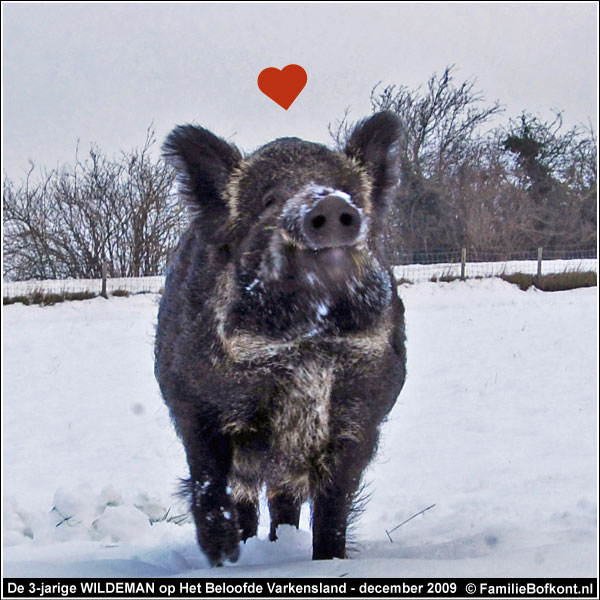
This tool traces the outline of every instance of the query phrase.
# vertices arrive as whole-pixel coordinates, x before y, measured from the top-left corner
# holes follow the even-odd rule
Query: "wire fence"
[[[398,283],[415,283],[427,281],[442,281],[452,279],[484,278],[515,274],[543,275],[570,272],[597,272],[597,250],[588,250],[548,251],[540,249],[528,252],[509,253],[491,252],[468,252],[464,249],[458,251],[401,255],[400,260],[407,263],[393,266],[393,274]],[[53,294],[65,296],[86,293],[93,295],[125,295],[143,293],[161,293],[164,286],[164,275],[151,277],[88,279],[37,280],[10,282],[3,282],[3,299],[7,300],[39,294]]]
[[[584,259],[597,259],[597,248],[581,249],[575,248],[555,249],[537,248],[532,250],[518,251],[497,251],[489,250],[485,251],[470,249],[459,249],[444,251],[436,251],[428,252],[418,251],[411,253],[400,253],[396,255],[396,265],[426,264],[440,264],[460,262],[463,250],[465,251],[468,262],[500,262],[537,260],[541,249],[543,260],[563,259],[567,260]]]
[[[570,272],[597,272],[597,249],[579,250],[575,249],[561,250],[546,250],[539,248],[532,251],[511,252],[471,251],[464,249],[446,252],[423,253],[399,256],[401,264],[396,265],[392,270],[397,281],[415,283],[425,281],[441,281],[458,278],[484,278],[515,274],[542,275]]]
[[[3,299],[30,296],[37,293],[63,295],[69,295],[87,293],[98,295],[103,294],[103,283],[106,295],[119,295],[145,293],[160,293],[164,286],[165,276],[152,276],[148,277],[115,278],[97,279],[71,279],[49,280],[35,280],[11,282],[3,282]]]

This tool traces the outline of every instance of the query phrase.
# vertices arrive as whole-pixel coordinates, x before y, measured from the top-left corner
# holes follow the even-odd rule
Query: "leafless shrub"
[[[385,236],[388,253],[393,262],[400,263],[400,257],[412,256],[412,260],[426,263],[428,255],[463,247],[473,251],[491,251],[508,253],[542,246],[547,249],[571,247],[592,248],[596,247],[597,141],[591,126],[564,129],[562,115],[558,110],[552,119],[545,121],[525,112],[517,119],[510,119],[505,126],[491,126],[503,110],[498,102],[486,103],[483,94],[475,89],[475,80],[455,81],[454,67],[447,67],[440,77],[434,73],[425,86],[413,90],[403,86],[377,84],[371,91],[372,111],[390,110],[399,115],[406,129],[401,148],[401,174],[396,201],[392,207]],[[341,148],[353,125],[347,109],[342,118],[328,128],[336,147]]]
[[[103,263],[108,262],[111,276],[140,276],[162,274],[169,251],[175,246],[181,231],[182,210],[171,191],[175,179],[171,168],[161,161],[152,159],[150,152],[155,141],[153,131],[149,128],[143,148],[122,153],[117,159],[110,159],[93,145],[86,158],[81,161],[76,154],[74,166],[45,172],[34,181],[33,163],[25,180],[20,185],[5,177],[3,194],[4,260],[4,277],[9,280],[101,277]]]

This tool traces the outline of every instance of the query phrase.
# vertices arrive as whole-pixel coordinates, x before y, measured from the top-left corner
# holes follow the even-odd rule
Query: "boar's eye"
[[[271,190],[270,190],[263,196],[262,201],[263,208],[267,208],[273,205],[277,200],[277,196],[275,191]]]

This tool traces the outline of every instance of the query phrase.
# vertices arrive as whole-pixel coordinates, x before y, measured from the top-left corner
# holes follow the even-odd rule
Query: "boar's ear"
[[[400,119],[393,113],[389,111],[380,112],[357,124],[346,145],[345,152],[348,156],[356,159],[365,166],[373,178],[374,186],[374,198],[385,198],[389,191],[398,183],[399,173],[400,148],[404,137],[404,130]]]
[[[182,179],[183,189],[195,220],[204,232],[206,241],[210,241],[227,221],[229,214],[229,208],[223,194],[232,171],[242,158],[237,148],[203,128],[191,125],[183,125],[174,129],[163,144],[163,155],[177,170]]]

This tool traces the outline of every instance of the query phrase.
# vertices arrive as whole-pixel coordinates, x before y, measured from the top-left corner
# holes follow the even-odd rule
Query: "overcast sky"
[[[245,4],[152,4],[3,4],[3,170],[17,180],[26,173],[29,159],[50,168],[73,160],[77,139],[85,151],[93,140],[110,155],[142,144],[152,122],[160,141],[176,123],[193,122],[206,126],[248,151],[273,138],[290,135],[328,143],[327,124],[342,116],[347,106],[355,120],[369,113],[369,92],[378,81],[413,87],[424,84],[434,72],[441,73],[447,65],[456,64],[456,79],[476,78],[476,85],[490,103],[497,99],[505,106],[507,116],[517,116],[523,109],[548,117],[551,108],[563,109],[567,125],[591,121],[597,129],[597,57],[598,3],[468,4],[343,3]],[[291,63],[301,64],[308,73],[308,85],[287,112],[259,92],[256,82],[260,70],[270,66],[279,68]]]

